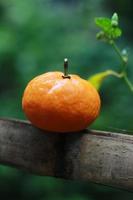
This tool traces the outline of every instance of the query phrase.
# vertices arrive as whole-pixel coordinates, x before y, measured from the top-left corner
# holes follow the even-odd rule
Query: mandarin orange
[[[84,129],[94,121],[98,115],[100,110],[100,98],[98,93],[94,87],[87,81],[83,79],[76,75],[64,76],[62,72],[48,72],[36,77],[28,83],[23,95],[22,104],[23,109],[27,117],[31,122],[32,124],[41,129],[50,131],[59,132],[72,132],[79,131]]]

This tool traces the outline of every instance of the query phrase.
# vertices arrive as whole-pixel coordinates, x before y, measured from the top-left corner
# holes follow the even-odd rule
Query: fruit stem
[[[68,75],[68,59],[66,57],[64,60],[64,73],[63,78],[70,78],[68,79],[72,78]]]

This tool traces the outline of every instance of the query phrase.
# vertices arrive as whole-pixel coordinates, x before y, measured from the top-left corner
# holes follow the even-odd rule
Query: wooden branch
[[[112,133],[100,131],[89,131],[85,130],[79,133],[70,133],[66,134],[50,133],[42,131],[34,127],[28,122],[24,121],[14,120],[0,119],[0,163],[15,166],[18,168],[22,168],[36,174],[41,175],[58,177],[68,179],[85,180],[107,185],[121,188],[131,190],[133,191],[133,136]]]

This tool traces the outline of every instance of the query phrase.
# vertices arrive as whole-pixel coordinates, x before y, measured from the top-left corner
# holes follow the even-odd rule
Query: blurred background
[[[127,48],[129,55],[128,74],[133,83],[133,62],[132,58],[133,52],[133,1],[129,0],[121,0],[117,1],[105,0],[49,0],[0,0],[0,117],[25,119],[21,106],[22,95],[25,87],[29,80],[38,75],[50,71],[63,71],[63,59],[68,56],[69,62],[69,72],[79,74],[82,78],[87,78],[93,74],[109,68],[119,70],[120,61],[114,51],[106,44],[97,41],[95,37],[97,30],[94,23],[94,17],[104,16],[110,18],[114,11],[118,13],[120,20],[120,26],[123,31],[123,36],[118,42],[119,48]],[[68,181],[52,178],[35,176],[10,167],[0,166],[0,193],[1,199],[28,200],[45,200],[43,199],[51,200],[55,199],[62,200],[74,200],[123,199],[133,199],[133,194],[128,192],[99,185],[74,181]],[[127,130],[131,135],[133,132],[133,95],[123,81],[110,77],[104,83],[100,91],[102,102],[102,107],[100,116],[91,128],[103,130],[115,131],[119,129]]]

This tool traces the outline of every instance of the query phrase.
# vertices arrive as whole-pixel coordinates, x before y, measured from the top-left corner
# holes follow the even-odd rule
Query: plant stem
[[[113,70],[107,70],[107,73],[110,75],[112,75],[118,78],[122,78],[123,77],[123,73],[119,73]]]
[[[111,44],[113,48],[119,57],[122,63],[122,67],[125,67],[127,63],[128,62],[124,62],[126,61],[124,60],[120,50],[114,41],[113,40]]]
[[[125,82],[131,91],[133,92],[133,85],[130,81],[127,76],[126,69],[127,61],[124,60],[126,59],[124,59],[120,50],[116,44],[115,41],[112,41],[111,44],[113,48],[119,57],[121,61],[122,65],[122,70],[120,74],[115,73],[114,75],[120,78],[123,78]]]
[[[126,83],[132,92],[133,92],[133,86],[129,79],[128,78],[126,74],[124,77],[123,77]]]

